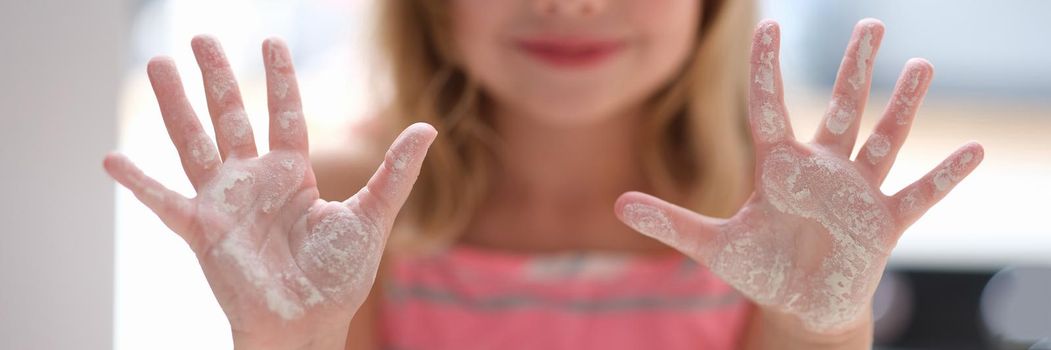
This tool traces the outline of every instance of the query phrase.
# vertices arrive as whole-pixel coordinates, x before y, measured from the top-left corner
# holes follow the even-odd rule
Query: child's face
[[[673,77],[689,55],[696,37],[701,8],[698,0],[452,0],[453,35],[460,61],[469,74],[479,81],[487,93],[495,99],[500,114],[521,115],[538,118],[540,122],[554,126],[576,126],[593,124],[608,118],[628,113]]]

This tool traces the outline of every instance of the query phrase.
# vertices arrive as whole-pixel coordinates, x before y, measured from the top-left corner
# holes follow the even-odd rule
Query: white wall
[[[57,0],[28,1],[6,0],[0,3],[0,175],[0,340],[0,349],[104,349],[112,347],[114,186],[101,169],[101,157],[116,144],[117,92],[125,50],[129,13],[128,0],[61,1]]]

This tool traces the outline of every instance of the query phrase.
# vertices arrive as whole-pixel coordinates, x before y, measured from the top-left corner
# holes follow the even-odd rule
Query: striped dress
[[[384,296],[380,298],[381,338],[384,349],[403,350],[448,349],[736,349],[749,311],[748,302],[705,268],[679,255],[652,257],[588,253],[540,255],[518,255],[461,246],[455,246],[440,254],[417,257],[395,257],[384,281]]]

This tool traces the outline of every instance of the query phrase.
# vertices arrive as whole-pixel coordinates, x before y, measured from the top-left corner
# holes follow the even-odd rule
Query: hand
[[[905,139],[918,106],[927,89],[933,73],[931,65],[923,59],[911,59],[899,79],[886,112],[854,161],[849,159],[857,137],[860,115],[867,100],[873,57],[880,44],[884,28],[877,20],[863,20],[857,25],[838,74],[830,106],[812,142],[802,143],[795,139],[784,104],[779,61],[779,28],[774,21],[760,23],[753,38],[749,120],[757,154],[755,191],[741,209],[729,219],[708,218],[642,193],[627,193],[617,200],[616,211],[621,220],[640,232],[664,242],[705,265],[762,308],[796,316],[806,330],[828,334],[855,325],[868,307],[889,255],[901,234],[981,162],[984,150],[974,142],[961,147],[928,174],[892,196],[885,196],[879,189]]]
[[[382,164],[364,188],[344,202],[322,202],[308,157],[307,131],[290,54],[282,40],[270,39],[262,44],[266,68],[270,118],[269,153],[259,157],[234,76],[216,39],[199,35],[191,42],[204,78],[208,107],[215,129],[218,151],[202,128],[185,95],[175,66],[169,58],[153,58],[147,68],[166,126],[197,196],[191,199],[169,190],[144,174],[123,155],[108,154],[103,165],[112,177],[130,190],[170,228],[184,238],[194,252],[219,303],[229,319],[237,346],[285,348],[320,345],[319,333],[334,333],[333,345],[342,346],[350,320],[369,292],[393,221],[410,192],[428,148],[437,131],[423,123],[410,126],[393,143]]]

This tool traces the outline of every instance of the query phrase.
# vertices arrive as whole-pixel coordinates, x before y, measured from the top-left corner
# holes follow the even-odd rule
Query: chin
[[[509,116],[530,119],[547,127],[567,128],[591,126],[603,123],[617,117],[626,115],[629,110],[638,103],[633,93],[628,93],[631,89],[625,88],[625,81],[610,81],[610,79],[579,79],[575,81],[554,81],[546,79],[530,79],[526,81],[505,81],[499,86],[490,86],[486,90],[490,91],[498,110],[513,111]]]
[[[563,128],[573,128],[584,127],[601,124],[619,116],[625,115],[626,106],[617,102],[622,100],[615,97],[604,97],[591,94],[571,94],[567,93],[560,96],[546,96],[538,98],[525,98],[511,104],[515,109],[525,112],[524,117],[532,118],[548,127]]]

